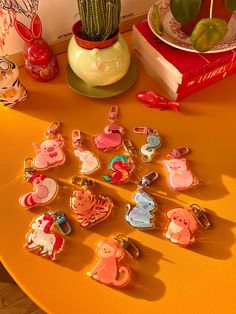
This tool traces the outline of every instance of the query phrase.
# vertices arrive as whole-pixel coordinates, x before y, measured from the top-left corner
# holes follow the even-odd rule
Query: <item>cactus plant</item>
[[[83,32],[83,37],[88,40],[95,41],[102,41],[107,39],[113,35],[116,32],[119,25],[120,18],[121,4],[121,0],[77,0],[79,13],[82,24]]]

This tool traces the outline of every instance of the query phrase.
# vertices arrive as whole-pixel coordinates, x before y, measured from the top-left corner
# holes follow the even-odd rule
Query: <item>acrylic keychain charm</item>
[[[120,264],[121,260],[125,258],[125,253],[135,259],[139,258],[139,250],[130,239],[121,234],[116,235],[118,236],[112,236],[106,240],[102,240],[98,241],[97,246],[97,250],[98,260],[94,267],[87,273],[88,276],[94,279],[103,284],[117,288],[121,288],[129,284],[131,279],[131,270],[125,265]]]
[[[56,166],[61,165],[65,162],[65,156],[62,147],[64,145],[64,141],[60,133],[58,133],[59,130],[61,125],[60,121],[54,121],[48,128],[45,136],[45,140],[40,144],[41,143],[33,143],[34,146],[36,150],[36,156],[34,160],[34,169],[39,170],[46,170]]]
[[[197,204],[193,204],[185,208],[176,208],[171,210],[167,212],[167,216],[169,220],[169,222],[165,232],[164,236],[168,239],[173,243],[177,244],[184,247],[191,245],[195,240],[194,234],[199,228],[199,226],[206,230],[210,228],[210,223],[206,215],[206,211]]]
[[[198,184],[199,184],[199,180],[197,178],[191,171],[188,167],[188,165],[186,159],[181,157],[189,153],[189,148],[185,146],[183,146],[172,150],[167,156],[168,159],[163,160],[163,162],[162,162],[164,166],[167,170],[169,176],[168,179],[168,183],[170,187],[174,190],[184,190],[192,187]]]
[[[138,134],[142,134],[147,135],[146,141],[147,143],[142,146],[140,150],[141,155],[144,162],[150,162],[153,158],[155,154],[157,147],[158,149],[161,145],[161,140],[158,131],[155,129],[153,129],[145,127],[135,127],[134,130],[134,132]]]
[[[74,152],[75,156],[79,158],[81,162],[80,171],[81,174],[85,174],[86,175],[90,174],[94,172],[98,169],[100,168],[100,163],[97,157],[91,152],[83,147],[82,142],[83,142],[81,138],[81,132],[78,130],[74,130],[72,133],[72,143],[75,148]]]
[[[135,167],[134,163],[134,159],[136,156],[136,152],[134,147],[131,141],[127,139],[123,140],[123,145],[126,151],[125,154],[116,156],[111,160],[109,164],[109,168],[112,172],[111,176],[107,175],[106,175],[102,178],[107,182],[111,183],[112,184],[120,184],[124,183],[128,181],[131,175],[131,174]]]
[[[85,228],[89,228],[101,222],[110,216],[113,207],[113,203],[112,199],[107,196],[101,195],[97,195],[88,189],[94,185],[94,182],[85,178],[77,177],[72,177],[72,183],[79,185],[79,190],[74,191],[73,195],[70,199],[70,205],[77,217],[81,226]]]
[[[59,187],[56,181],[41,174],[34,171],[33,158],[27,158],[24,162],[24,179],[33,185],[33,191],[25,194],[20,197],[19,201],[20,205],[27,209],[42,205],[46,205],[52,202],[57,195],[59,190]]]
[[[157,209],[157,205],[154,199],[147,193],[143,189],[147,186],[151,185],[158,177],[158,175],[156,172],[152,171],[141,179],[138,183],[138,191],[134,195],[134,199],[137,204],[133,207],[129,204],[126,205],[125,219],[132,227],[143,230],[152,229],[156,227],[154,222],[155,218],[154,213]]]
[[[61,211],[54,211],[56,212],[51,212],[43,214],[34,219],[30,227],[30,231],[27,233],[26,238],[27,243],[24,246],[26,250],[33,251],[33,250],[37,251],[38,255],[45,256],[47,255],[48,259],[55,260],[57,254],[63,250],[64,243],[65,241],[63,236],[68,236],[71,232],[71,227],[63,212]],[[55,232],[54,228],[55,224],[57,226],[61,234]]]
[[[105,152],[110,151],[117,150],[122,144],[122,137],[124,132],[124,128],[122,126],[118,125],[115,123],[117,119],[118,111],[118,106],[112,106],[110,111],[109,114],[108,119],[111,123],[105,127],[103,133],[96,135],[93,139],[93,141],[97,149],[98,149]]]

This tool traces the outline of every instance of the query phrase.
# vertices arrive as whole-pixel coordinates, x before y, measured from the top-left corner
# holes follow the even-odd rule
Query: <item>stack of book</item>
[[[141,62],[147,73],[151,75],[166,92],[171,99],[175,100],[179,100],[235,72],[236,72],[236,49],[218,53],[200,53],[190,52],[178,49],[167,44],[155,36],[149,27],[147,21],[134,23],[133,30],[132,41],[134,50],[136,55]]]

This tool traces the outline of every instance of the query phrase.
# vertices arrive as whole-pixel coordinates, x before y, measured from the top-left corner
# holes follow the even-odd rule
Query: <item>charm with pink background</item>
[[[63,144],[64,146],[64,141],[60,133],[58,133],[61,123],[58,121],[54,121],[48,129],[46,134],[45,136],[45,140],[41,143],[33,143],[34,146],[36,151],[36,156],[34,160],[34,168],[37,170],[45,170],[61,165],[65,162],[65,157],[63,149],[62,151]]]

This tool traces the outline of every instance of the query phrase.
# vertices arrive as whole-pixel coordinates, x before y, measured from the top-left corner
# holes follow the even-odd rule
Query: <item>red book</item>
[[[185,51],[178,49],[166,44],[154,35],[150,29],[147,22],[146,21],[136,23],[133,27],[133,47],[139,55],[139,57],[149,73],[161,82],[166,85],[167,93],[174,99],[180,99],[196,91],[229,75],[236,71],[235,63],[236,61],[236,49],[219,53],[203,53],[205,54]],[[185,90],[189,88],[189,92]]]

